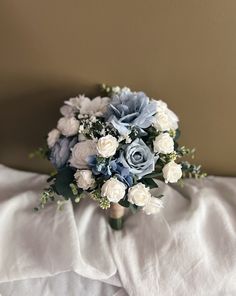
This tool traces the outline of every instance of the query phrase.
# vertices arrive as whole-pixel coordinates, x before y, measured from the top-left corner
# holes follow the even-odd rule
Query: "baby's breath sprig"
[[[29,154],[29,158],[31,159],[35,157],[38,157],[43,159],[47,159],[49,151],[48,148],[44,147],[40,147],[34,151],[33,152]]]
[[[101,92],[105,94],[107,96],[111,96],[113,94],[119,93],[121,90],[122,89],[118,86],[110,86],[103,83],[101,86]]]
[[[99,202],[99,204],[100,208],[105,209],[111,208],[110,207],[110,202],[106,197],[102,197]]]
[[[170,131],[169,129],[169,135],[173,138],[177,137],[176,136],[176,131],[171,129]]]
[[[57,210],[62,211],[64,209],[64,205],[69,201],[65,200],[58,200],[57,203]]]
[[[174,150],[174,152],[167,154],[159,154],[158,164],[159,163],[166,164],[170,162],[171,161],[175,161],[177,158],[177,154]]]
[[[40,197],[40,201],[39,206],[34,208],[35,211],[38,211],[39,209],[43,209],[48,202],[50,201],[54,201],[55,199],[55,193],[52,187],[51,187],[44,189],[45,190],[41,193]]]
[[[73,194],[73,195],[77,196],[79,194],[78,189],[78,187],[73,183],[72,183],[69,185]]]
[[[177,157],[179,157],[179,158],[184,156],[191,155],[192,160],[194,158],[195,148],[191,149],[184,146],[183,146],[179,148],[178,148],[176,152],[177,152]]]
[[[89,193],[89,197],[93,200],[98,201],[101,199],[101,194],[99,190],[93,190],[93,191]]]
[[[197,165],[191,164],[188,162],[186,161],[181,163],[182,166],[183,178],[193,178],[197,179],[206,177],[207,175],[206,173],[202,173],[201,170],[201,165]]]

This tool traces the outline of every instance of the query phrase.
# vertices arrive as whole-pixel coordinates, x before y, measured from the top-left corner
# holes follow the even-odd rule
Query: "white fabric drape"
[[[75,208],[68,202],[63,211],[57,211],[55,203],[36,213],[32,209],[38,202],[38,196],[44,187],[47,176],[17,171],[0,165],[0,295],[38,295],[42,296],[79,295],[113,295],[117,296],[134,295],[188,296],[196,295],[223,296],[236,295],[236,178],[210,177],[203,180],[186,180],[183,188],[177,186],[171,187],[161,182],[158,190],[165,195],[163,211],[159,215],[147,216],[141,212],[135,215],[129,215],[122,231],[112,231],[107,224],[105,212],[97,207],[95,202],[84,200]]]

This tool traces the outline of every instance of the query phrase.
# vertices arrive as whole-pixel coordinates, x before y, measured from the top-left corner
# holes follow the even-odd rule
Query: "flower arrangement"
[[[44,207],[46,203],[52,200],[57,202],[60,209],[69,198],[74,204],[79,203],[82,198],[90,198],[95,200],[102,209],[110,209],[109,221],[112,229],[121,229],[123,224],[124,209],[127,208],[134,212],[141,209],[148,215],[158,213],[163,206],[162,195],[152,196],[150,189],[158,186],[158,179],[163,180],[167,183],[179,182],[185,177],[192,177],[199,178],[205,176],[200,172],[201,167],[180,160],[187,155],[193,155],[194,151],[178,145],[178,140],[180,133],[178,126],[179,119],[175,113],[168,108],[167,104],[160,100],[151,99],[143,92],[133,92],[128,88],[102,86],[103,95],[91,99],[83,95],[66,100],[60,110],[62,116],[59,120],[56,128],[49,132],[47,139],[47,148],[37,151],[49,159],[56,170],[48,180],[50,186],[41,194],[40,203],[36,210]]]

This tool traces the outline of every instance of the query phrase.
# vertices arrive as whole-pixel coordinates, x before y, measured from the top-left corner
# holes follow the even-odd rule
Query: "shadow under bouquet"
[[[40,153],[47,157],[55,168],[55,171],[48,180],[49,186],[41,195],[39,206],[35,210],[42,208],[50,201],[57,201],[59,208],[70,199],[74,205],[85,198],[94,199],[102,209],[109,210],[109,223],[112,228],[118,230],[122,228],[124,220],[125,207],[134,213],[139,209],[148,215],[158,213],[163,206],[162,195],[152,196],[150,189],[158,187],[158,179],[171,183],[179,182],[185,177],[193,177],[198,178],[205,175],[200,172],[201,167],[180,160],[187,155],[193,155],[194,151],[178,145],[179,132],[177,115],[169,109],[166,103],[160,100],[151,99],[143,92],[134,92],[127,88],[102,86],[102,95],[91,99],[83,95],[66,100],[60,110],[62,116],[59,120],[56,128],[49,132],[47,139],[47,146],[45,150],[41,149]]]

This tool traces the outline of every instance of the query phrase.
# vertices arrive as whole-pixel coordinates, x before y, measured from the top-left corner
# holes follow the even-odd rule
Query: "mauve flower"
[[[149,148],[143,141],[142,139],[138,138],[131,143],[131,144],[126,147],[125,151],[121,153],[120,157],[120,161],[124,166],[129,168],[130,173],[137,176],[139,180],[140,179],[144,176],[150,173],[154,170],[155,166],[155,163],[158,158],[158,156],[154,157],[154,155]]]
[[[89,157],[96,154],[97,153],[96,149],[96,145],[93,140],[85,140],[87,141],[80,142],[76,144],[73,148],[71,153],[71,157],[69,161],[70,162],[70,166],[75,168],[82,169],[87,169],[88,167],[88,163]]]
[[[111,122],[112,124],[118,131],[122,136],[129,133],[131,127],[136,127],[140,129],[147,128],[152,124],[153,120],[153,115],[157,112],[156,107],[156,101],[150,101],[146,94],[142,92],[120,92],[122,93],[115,94],[108,108],[107,117],[108,122]]]
[[[67,161],[68,162],[71,152],[71,148],[76,144],[77,140],[76,136],[72,138],[64,137],[62,138],[61,138],[56,142],[51,151],[49,159],[55,168],[59,169],[66,165]]]

